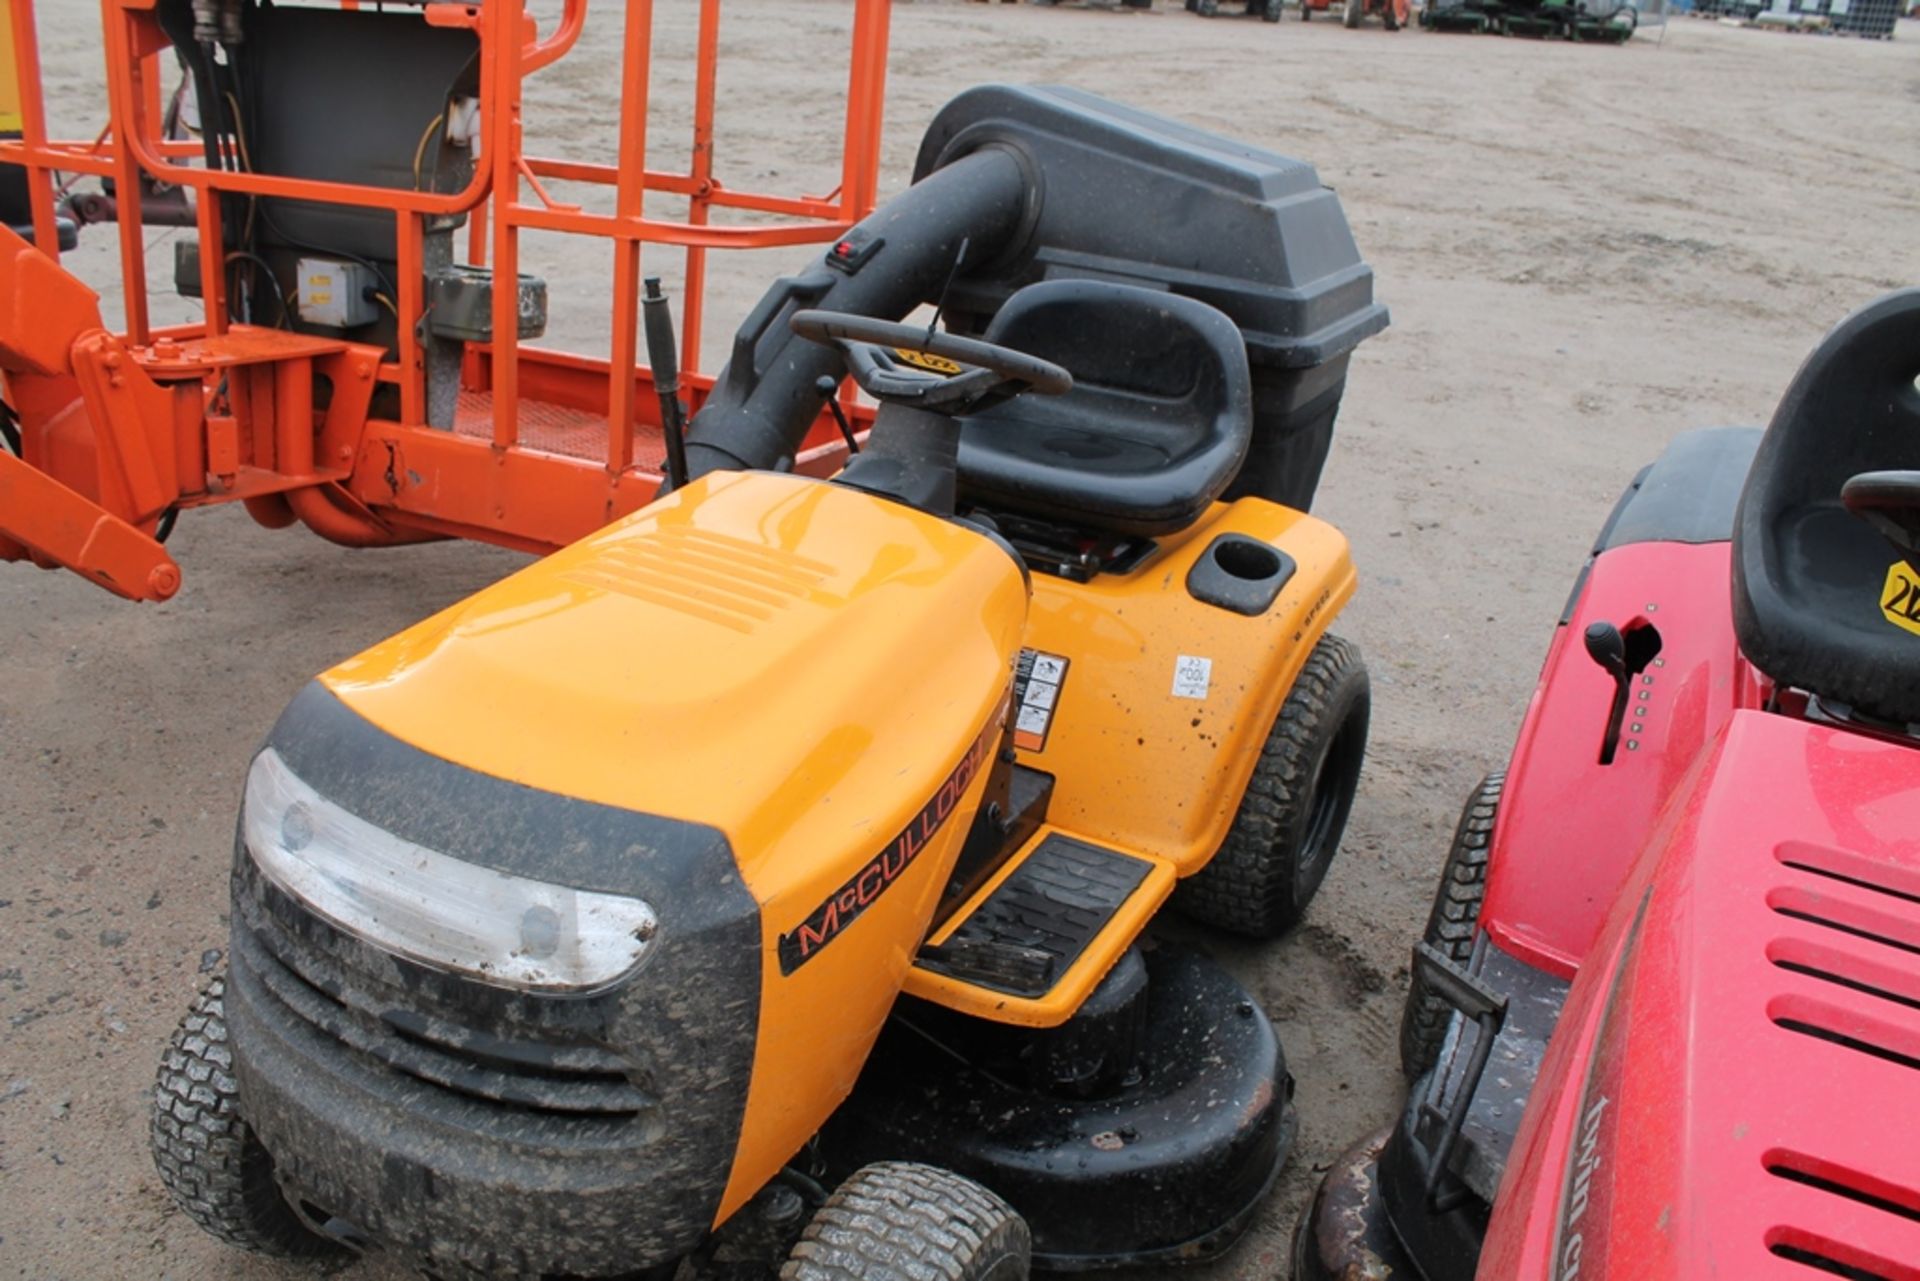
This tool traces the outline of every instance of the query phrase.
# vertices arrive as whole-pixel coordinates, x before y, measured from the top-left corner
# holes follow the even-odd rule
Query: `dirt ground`
[[[1155,13],[929,3],[896,6],[886,136],[886,191],[902,186],[924,123],[956,91],[985,79],[1071,83],[1311,160],[1339,193],[1395,324],[1358,353],[1317,511],[1348,531],[1364,583],[1339,627],[1370,655],[1376,698],[1371,757],[1344,850],[1304,929],[1277,946],[1224,949],[1279,1024],[1299,1084],[1300,1136],[1294,1160],[1244,1245],[1206,1275],[1273,1278],[1316,1173],[1350,1138],[1391,1116],[1399,1095],[1393,1043],[1408,956],[1460,798],[1507,751],[1569,580],[1620,485],[1674,433],[1692,425],[1763,420],[1809,346],[1854,305],[1920,276],[1920,27],[1907,22],[1893,43],[1759,33],[1690,20],[1617,49],[1312,24],[1199,20],[1164,1]],[[165,1038],[225,944],[225,874],[244,763],[281,706],[312,673],[511,570],[525,558],[477,545],[348,552],[298,530],[271,533],[229,507],[184,518],[172,543],[186,586],[165,606],[130,606],[65,575],[0,570],[0,1274],[28,1277],[289,1277],[309,1274],[244,1258],[203,1237],[162,1195],[146,1153],[147,1092]],[[719,170],[738,184],[822,191],[834,186],[848,6],[843,0],[735,0],[727,6]],[[600,95],[617,83],[620,5],[604,3],[580,50],[537,81],[529,128],[544,150],[600,159],[616,129]],[[55,123],[89,137],[100,120],[97,7],[59,0],[39,5]],[[605,350],[604,250],[556,238],[529,246],[528,266],[549,276],[559,345]],[[707,347],[715,353],[768,278],[800,258],[789,250],[718,268]],[[694,4],[659,5],[662,118],[683,116]],[[92,229],[76,262],[102,288],[116,268],[112,229]],[[172,261],[166,233],[149,231],[160,281]]]

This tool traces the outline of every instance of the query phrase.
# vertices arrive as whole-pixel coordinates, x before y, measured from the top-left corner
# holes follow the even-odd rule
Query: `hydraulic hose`
[[[732,354],[703,409],[692,419],[685,448],[691,478],[716,470],[780,468],[789,465],[824,402],[816,383],[825,375],[837,381],[845,369],[835,349],[799,338],[786,325],[793,311],[808,307],[897,321],[924,301],[935,301],[942,286],[956,274],[963,245],[968,269],[1001,257],[1025,223],[1027,207],[1037,196],[1025,165],[1012,149],[990,144],[935,171],[861,221],[802,274],[777,281],[736,334]],[[833,264],[841,244],[850,248],[837,258],[851,263],[850,271]]]

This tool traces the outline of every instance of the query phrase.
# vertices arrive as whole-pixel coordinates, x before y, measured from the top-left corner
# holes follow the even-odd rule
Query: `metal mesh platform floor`
[[[518,445],[523,448],[599,462],[607,457],[607,419],[602,413],[524,398],[520,399]],[[490,392],[461,390],[457,404],[453,431],[462,436],[491,439],[493,431],[493,398]],[[660,429],[649,424],[635,424],[633,462],[644,469],[658,471],[664,463],[664,445]]]

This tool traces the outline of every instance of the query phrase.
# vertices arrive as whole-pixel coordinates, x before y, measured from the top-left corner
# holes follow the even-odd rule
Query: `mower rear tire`
[[[1288,694],[1265,743],[1227,837],[1211,861],[1177,886],[1176,903],[1187,915],[1207,925],[1256,938],[1276,938],[1299,921],[1325,878],[1350,813],[1364,758],[1370,713],[1370,682],[1356,645],[1328,634],[1319,640]]]
[[[1283,0],[1265,0],[1265,6],[1261,13],[1262,22],[1277,23],[1281,19],[1283,8]]]
[[[877,1162],[858,1169],[835,1190],[813,1217],[781,1269],[779,1281],[1024,1281],[1030,1271],[1031,1239],[1026,1221],[999,1197],[973,1180],[934,1166],[908,1162]]]
[[[1365,0],[1345,0],[1343,16],[1343,25],[1349,29],[1358,29],[1361,25],[1365,10]]]
[[[1504,781],[1504,770],[1488,774],[1467,798],[1442,870],[1423,940],[1456,964],[1464,967],[1471,958],[1481,905],[1484,899],[1490,843]],[[1400,1056],[1405,1080],[1413,1082],[1434,1067],[1446,1032],[1453,1007],[1427,985],[1416,970],[1411,979],[1400,1030]]]
[[[325,1259],[343,1255],[343,1247],[311,1230],[288,1202],[274,1176],[273,1159],[238,1112],[236,1082],[224,1013],[224,975],[215,978],[193,1001],[164,1053],[154,1092],[150,1136],[152,1154],[163,1186],[188,1217],[209,1234],[235,1247],[274,1258]]]

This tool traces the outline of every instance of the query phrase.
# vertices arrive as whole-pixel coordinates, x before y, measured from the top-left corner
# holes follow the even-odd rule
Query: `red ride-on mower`
[[[1351,29],[1358,28],[1366,17],[1378,16],[1387,31],[1396,31],[1411,22],[1410,0],[1301,0],[1300,14],[1302,21],[1310,20],[1314,12],[1327,13],[1338,9],[1344,26]]]
[[[1446,862],[1403,1022],[1402,1053],[1412,1086],[1398,1125],[1354,1147],[1327,1175],[1295,1241],[1295,1281],[1388,1277],[1446,1281],[1680,1281],[1684,1279],[1913,1281],[1920,1276],[1920,388],[1920,289],[1889,295],[1841,323],[1801,368],[1766,432],[1728,428],[1684,434],[1628,488],[1576,582],[1508,767],[1473,793]]]

